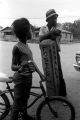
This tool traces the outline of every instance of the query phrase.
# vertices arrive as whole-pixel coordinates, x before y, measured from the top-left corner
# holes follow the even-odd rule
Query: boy
[[[14,88],[14,100],[13,107],[10,120],[18,120],[18,115],[20,111],[23,113],[22,116],[23,120],[33,120],[33,118],[28,115],[26,110],[27,106],[27,102],[28,100],[31,87],[32,83],[32,72],[36,69],[34,69],[33,65],[30,65],[29,67],[28,61],[32,60],[33,62],[33,58],[32,53],[27,43],[25,42],[29,39],[31,39],[31,30],[29,21],[25,18],[22,18],[15,20],[12,25],[12,28],[14,33],[19,41],[15,46],[14,44],[12,55],[12,65],[11,67],[13,71],[15,71],[14,75],[13,76],[13,80],[15,85]]]

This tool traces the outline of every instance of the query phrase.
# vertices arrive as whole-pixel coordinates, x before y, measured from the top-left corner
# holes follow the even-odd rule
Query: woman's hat
[[[46,22],[48,19],[49,18],[53,16],[59,17],[58,16],[58,15],[54,9],[51,9],[47,11],[46,14]]]

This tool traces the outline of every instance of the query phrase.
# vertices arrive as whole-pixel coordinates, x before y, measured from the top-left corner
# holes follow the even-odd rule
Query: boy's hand
[[[34,62],[30,61],[28,63],[29,68],[31,72],[35,72],[35,67]]]
[[[24,61],[24,63],[23,61],[21,65],[23,68],[28,67],[32,73],[33,72],[35,71],[35,66],[33,61]]]
[[[21,67],[22,65],[23,67],[27,65],[28,65],[28,61],[24,61],[21,63]]]

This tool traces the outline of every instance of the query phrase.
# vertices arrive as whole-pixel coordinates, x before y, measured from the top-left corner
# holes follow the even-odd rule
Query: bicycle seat
[[[13,80],[9,78],[7,74],[3,73],[0,72],[0,82],[11,82]]]

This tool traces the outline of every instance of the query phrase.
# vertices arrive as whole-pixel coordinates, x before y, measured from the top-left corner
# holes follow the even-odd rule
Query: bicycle
[[[43,77],[40,71],[38,69],[41,80],[39,81],[40,85],[39,87],[35,86],[32,87],[32,89],[41,89],[42,93],[38,94],[38,93],[32,91],[31,93],[30,91],[30,96],[33,97],[35,97],[35,99],[31,101],[27,107],[27,109],[28,109],[33,106],[36,102],[37,101],[41,98],[43,97],[43,99],[39,105],[36,112],[36,116],[37,120],[75,120],[75,111],[73,105],[67,100],[63,97],[57,96],[48,97],[46,93],[45,86],[44,88],[43,82],[47,81],[46,80],[46,77],[44,80]],[[8,77],[10,78],[5,78],[4,81],[6,84],[7,85],[6,90],[2,91],[0,89],[0,120],[4,119],[9,113],[11,109],[10,101],[9,100],[8,95],[7,97],[6,93],[9,93],[12,99],[12,101],[14,97],[13,92],[14,91],[12,87],[11,89],[10,83],[12,83],[12,77]],[[4,82],[2,81],[4,80],[0,81],[0,82]]]

